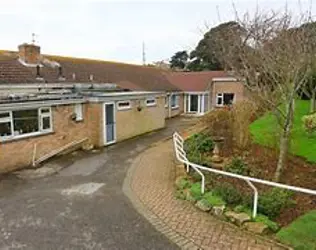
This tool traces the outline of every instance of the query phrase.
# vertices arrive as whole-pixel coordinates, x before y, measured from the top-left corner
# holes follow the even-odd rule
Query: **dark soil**
[[[267,180],[273,180],[273,177],[277,163],[278,156],[278,152],[273,149],[254,144],[247,150],[234,150],[228,145],[222,145],[222,156],[226,158],[241,157],[247,164],[251,170],[249,174],[250,176]],[[293,156],[289,156],[286,164],[286,168],[279,183],[282,183],[294,186],[312,189],[316,190],[316,164],[312,164],[299,157]],[[287,225],[299,216],[313,209],[316,209],[316,196],[295,192],[293,198],[297,204],[282,211],[280,215],[276,220],[281,226]],[[213,180],[213,184],[220,182],[228,182],[232,184],[240,191],[244,194],[252,195],[253,193],[251,189],[245,181],[227,177],[210,175],[206,178],[210,181]],[[259,191],[259,195],[272,188],[265,185],[255,184]]]

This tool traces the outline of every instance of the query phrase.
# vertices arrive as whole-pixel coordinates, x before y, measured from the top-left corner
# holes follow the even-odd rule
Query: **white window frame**
[[[38,117],[38,131],[19,135],[14,135],[14,131],[13,112],[12,110],[0,112],[1,113],[9,113],[10,115],[10,119],[7,118],[9,117],[4,118],[0,118],[0,122],[4,122],[6,121],[11,123],[11,134],[10,136],[6,136],[0,137],[0,141],[7,141],[17,139],[30,137],[39,135],[53,132],[53,123],[51,107],[42,107],[38,108],[30,108],[26,110],[33,109],[37,109]],[[47,118],[48,116],[50,119],[50,128],[46,129],[43,129],[43,118]],[[42,109],[43,110],[48,108],[49,112],[45,113],[42,113]],[[20,109],[18,110],[13,110],[15,111],[22,111],[27,109]]]
[[[225,106],[224,102],[224,98],[225,94],[232,94],[234,95],[233,99],[232,104],[235,103],[236,94],[234,93],[228,92],[230,93],[217,93],[216,96],[216,106],[219,107],[223,107]],[[222,98],[220,99],[222,99],[222,104],[218,104],[218,99]]]
[[[42,107],[38,109],[39,126],[39,131],[37,132],[51,132],[52,130],[52,122],[51,107]],[[50,128],[46,129],[43,128],[43,119],[45,118],[49,118],[50,120]],[[48,108],[49,112],[45,113],[42,113],[42,109],[43,110]]]
[[[3,111],[5,112],[0,112],[0,114],[3,114],[8,113],[9,115],[9,116],[4,118],[0,118],[0,123],[10,123],[11,133],[11,135],[7,136],[0,137],[0,138],[4,139],[9,138],[13,136],[14,136],[13,121],[12,112],[10,111]]]
[[[145,105],[148,107],[152,107],[157,105],[156,98],[152,97],[151,98],[147,98],[145,101]]]
[[[75,119],[77,121],[83,121],[83,104],[81,103],[77,103],[79,104],[75,104],[74,108],[74,112],[76,116]]]
[[[216,96],[216,106],[219,107],[223,107],[224,105],[224,93],[217,93]],[[221,104],[218,104],[218,100],[221,99]]]
[[[131,101],[129,100],[126,100],[122,101],[118,101],[117,104],[117,110],[128,110],[132,108]],[[128,105],[126,106],[120,107],[120,104],[125,104],[128,103]]]
[[[168,108],[169,106],[169,95],[166,95],[165,98],[165,108]]]
[[[171,109],[178,109],[179,107],[179,94],[172,94],[171,97]],[[172,98],[175,97],[175,104],[173,107],[173,102]]]

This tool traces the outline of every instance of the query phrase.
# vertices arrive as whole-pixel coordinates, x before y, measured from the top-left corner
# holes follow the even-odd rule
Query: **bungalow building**
[[[203,115],[213,109],[223,107],[226,105],[230,105],[245,99],[245,90],[243,84],[233,77],[228,72],[220,71],[204,71],[202,72],[175,72],[167,74],[168,79],[170,83],[179,88],[183,94],[183,100],[184,106],[183,110],[185,114],[194,115]]]
[[[88,148],[105,146],[142,134],[165,127],[165,119],[182,114],[203,114],[216,107],[242,99],[242,89],[236,86],[243,86],[234,79],[223,72],[171,73],[156,68],[95,60],[55,56],[41,55],[39,46],[32,44],[21,44],[18,52],[6,51],[0,51],[0,173],[10,171],[27,166],[38,164],[53,155],[64,150],[77,145]]]

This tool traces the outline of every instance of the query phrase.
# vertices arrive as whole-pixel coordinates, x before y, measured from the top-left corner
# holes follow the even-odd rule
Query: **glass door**
[[[188,111],[193,112],[198,112],[198,106],[199,108],[198,101],[199,103],[198,99],[199,99],[198,97],[200,96],[196,95],[191,95],[189,96],[190,100],[190,110]]]
[[[114,143],[116,139],[116,134],[115,112],[115,107],[114,103],[106,103],[105,106],[104,110],[105,114],[104,113],[105,122],[104,120],[105,126],[105,130],[104,134],[105,138],[105,144],[107,144]]]

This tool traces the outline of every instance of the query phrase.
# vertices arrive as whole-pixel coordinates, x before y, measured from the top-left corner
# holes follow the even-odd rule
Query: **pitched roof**
[[[149,67],[129,64],[87,59],[68,57],[46,55],[42,55],[45,59],[52,62],[52,64],[44,63],[40,70],[42,79],[48,83],[66,82],[77,83],[91,83],[90,76],[93,75],[93,82],[98,83],[120,83],[126,86],[127,82],[129,82],[128,86],[135,90],[158,91],[175,91],[179,89],[170,83],[168,79],[165,75],[162,70],[153,67]],[[0,84],[21,83],[32,83],[41,82],[36,79],[36,67],[28,67],[22,64],[18,60],[18,53],[10,51],[0,51]],[[58,67],[53,67],[55,61],[62,67],[63,75],[65,79],[64,81],[60,81],[58,73]]]
[[[115,83],[119,86],[117,87],[120,87],[122,89],[130,90],[135,91],[143,90],[140,88],[142,87],[140,87],[136,84],[126,80],[121,81]]]
[[[203,71],[201,72],[177,72],[167,73],[166,75],[170,82],[177,87],[184,91],[195,91],[197,92],[202,91],[206,91],[213,78],[220,77],[225,77],[229,76],[227,72],[223,71]]]

